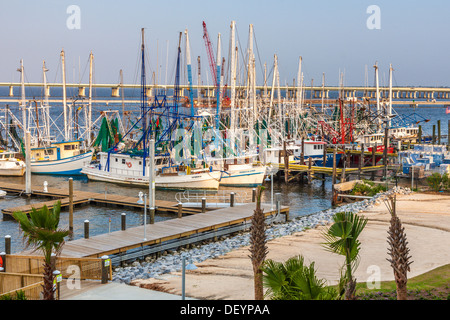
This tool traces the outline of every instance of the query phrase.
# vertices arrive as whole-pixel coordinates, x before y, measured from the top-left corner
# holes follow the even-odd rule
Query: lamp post
[[[271,208],[273,211],[273,172],[272,168],[274,167],[270,166],[269,168],[271,173],[271,178],[269,179],[268,175],[265,180],[266,182],[271,181]]]
[[[185,274],[186,270],[194,270],[198,268],[192,263],[192,260],[186,267],[186,258],[187,257],[183,256],[182,261],[182,300],[185,300]]]
[[[140,199],[136,202],[139,204],[144,204],[144,239],[142,240],[146,241],[146,225],[147,217],[146,219],[147,213],[147,195],[148,194],[144,193],[144,201],[142,201],[142,192],[139,193]]]

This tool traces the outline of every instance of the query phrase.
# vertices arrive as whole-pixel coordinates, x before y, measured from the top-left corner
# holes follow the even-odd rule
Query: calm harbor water
[[[86,205],[74,207],[74,240],[84,237],[84,220],[90,220],[90,235],[96,235],[121,230],[121,213],[127,213],[127,228],[142,225],[144,220],[144,211],[139,209],[94,205]],[[318,181],[311,185],[305,185],[293,183],[287,185],[282,181],[274,180],[274,198],[276,193],[281,193],[282,205],[290,206],[290,213],[291,217],[317,212],[329,208],[331,204],[331,184],[328,179],[324,184]],[[148,192],[148,188],[127,187],[109,183],[89,181],[86,177],[73,177],[74,190],[90,191],[99,193],[118,194],[138,197],[139,191]],[[12,252],[21,252],[24,248],[23,238],[17,222],[8,216],[2,216],[0,223],[0,251],[4,251],[4,235],[11,235]],[[49,199],[8,194],[0,200],[0,210],[43,201],[47,201]],[[61,177],[38,175],[32,175],[32,186],[43,186],[44,181],[48,181],[48,187],[55,187],[68,188],[68,177]],[[175,196],[178,191],[156,190],[156,199],[175,201]],[[262,196],[262,202],[271,203],[271,182],[264,182],[265,189]],[[69,215],[68,210],[62,210],[61,215],[60,227],[68,229],[69,221]],[[251,198],[252,188],[220,188],[219,190],[233,191],[242,194],[246,193]],[[0,177],[0,181],[25,184],[25,177]],[[155,222],[176,218],[175,214],[156,214]]]

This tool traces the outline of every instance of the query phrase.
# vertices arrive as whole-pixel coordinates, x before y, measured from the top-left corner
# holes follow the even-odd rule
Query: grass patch
[[[450,300],[450,264],[448,264],[430,271],[424,274],[408,279],[408,300]],[[380,289],[367,289],[366,283],[357,283],[357,299],[362,300],[396,300],[396,288],[395,281],[389,281],[380,283]]]

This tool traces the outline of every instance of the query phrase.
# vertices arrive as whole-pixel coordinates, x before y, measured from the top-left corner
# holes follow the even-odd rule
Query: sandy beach
[[[440,266],[450,263],[450,251],[448,247],[450,240],[450,196],[446,195],[419,193],[413,193],[408,195],[397,195],[397,213],[404,226],[413,262],[409,278],[419,275]],[[242,247],[216,259],[210,259],[196,264],[197,270],[187,271],[186,278],[186,296],[197,299],[222,300],[253,300],[253,274],[248,247]],[[360,263],[355,275],[358,282],[367,282],[373,285],[375,280],[385,281],[394,280],[392,269],[387,260],[387,233],[389,226],[390,215],[385,204],[381,201],[370,209],[358,213],[370,219],[360,238],[361,242]],[[310,262],[314,261],[318,277],[325,279],[328,284],[335,284],[339,277],[339,270],[343,263],[343,257],[328,252],[322,246],[323,238],[321,233],[327,226],[320,226],[315,228],[274,239],[268,242],[268,259],[279,261],[284,261],[291,257],[301,254],[305,257],[305,261]],[[132,284],[175,294],[181,294],[182,288],[181,272],[166,274],[163,279],[134,280]]]

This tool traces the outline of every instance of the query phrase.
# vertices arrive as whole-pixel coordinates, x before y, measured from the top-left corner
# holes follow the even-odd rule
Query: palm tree
[[[414,261],[410,261],[409,250],[405,232],[401,222],[399,218],[396,214],[396,198],[394,194],[394,197],[391,197],[385,202],[388,209],[391,214],[390,227],[388,233],[388,240],[389,246],[388,253],[391,259],[387,259],[390,263],[393,269],[397,290],[397,300],[407,300],[407,272],[410,271],[410,264]]]
[[[260,185],[257,190],[257,199],[256,208],[253,215],[252,219],[252,223],[250,229],[250,249],[249,247],[250,254],[250,258],[252,262],[254,277],[254,288],[255,300],[264,300],[263,279],[261,267],[263,265],[267,252],[265,229],[265,218],[263,212],[261,208],[261,191],[264,189]]]
[[[43,294],[44,300],[53,300],[53,272],[55,267],[52,262],[52,253],[59,255],[63,246],[65,237],[70,234],[68,230],[58,229],[58,223],[59,225],[61,204],[58,200],[51,211],[45,206],[37,211],[34,207],[29,215],[30,219],[24,212],[14,212],[13,216],[18,222],[23,233],[23,237],[27,248],[32,248],[36,251],[41,250],[44,256],[44,275]]]
[[[352,212],[338,212],[333,218],[333,224],[323,234],[325,241],[323,244],[328,251],[345,256],[345,263],[342,270],[339,285],[339,289],[341,297],[345,293],[345,300],[351,300],[355,299],[354,295],[356,288],[356,279],[354,279],[353,274],[357,267],[359,259],[360,241],[357,239],[369,220],[361,215],[361,217]]]
[[[308,266],[305,265],[303,257],[300,255],[289,259],[284,263],[278,262],[271,260],[267,260],[262,267],[264,284],[267,289],[266,294],[273,300],[333,300],[338,297],[338,293],[333,288],[325,286],[325,280],[317,278],[314,267],[314,261]]]

